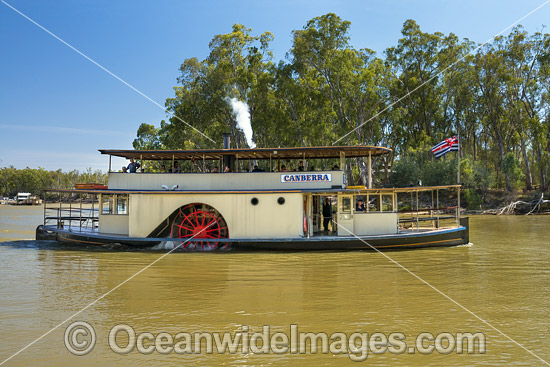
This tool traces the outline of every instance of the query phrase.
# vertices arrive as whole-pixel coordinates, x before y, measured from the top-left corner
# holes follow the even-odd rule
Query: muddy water
[[[162,332],[170,334],[203,332],[236,333],[249,325],[251,333],[269,325],[269,333],[283,332],[289,335],[292,324],[301,332],[324,332],[335,341],[335,333],[403,333],[408,348],[400,353],[368,354],[365,363],[376,366],[446,366],[515,364],[528,366],[543,365],[540,360],[380,254],[371,252],[281,253],[230,253],[173,253],[163,258],[8,361],[4,366],[64,366],[131,365],[135,366],[214,365],[258,366],[262,365],[325,366],[354,364],[347,353],[311,353],[309,347],[304,354],[290,352],[262,354],[240,349],[234,354],[202,353],[198,354],[160,353],[141,354],[136,347],[128,354],[116,354],[109,345],[108,334],[115,325],[123,324],[133,328],[137,334],[149,332],[155,336]],[[386,252],[388,256],[544,360],[550,361],[549,324],[550,290],[550,216],[533,217],[471,217],[471,246],[449,248]],[[41,207],[0,207],[0,255],[0,363],[162,256],[164,252],[128,251],[123,249],[68,246],[42,241],[33,241],[34,230],[41,220]],[[487,352],[472,354],[411,353],[416,336],[421,333],[484,333]],[[64,346],[64,332],[71,321],[85,321],[94,327],[96,346],[86,356],[74,356]],[[116,345],[123,346],[129,340],[119,333]],[[77,341],[89,340],[77,334]]]

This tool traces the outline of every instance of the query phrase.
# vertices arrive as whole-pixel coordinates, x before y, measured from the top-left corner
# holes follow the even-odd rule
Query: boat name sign
[[[282,174],[281,177],[281,183],[298,182],[332,182],[332,174]]]

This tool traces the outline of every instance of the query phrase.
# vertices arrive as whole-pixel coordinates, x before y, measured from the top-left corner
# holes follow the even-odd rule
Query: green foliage
[[[460,170],[461,184],[468,188],[474,187],[476,183],[476,179],[474,171],[474,168],[470,159],[466,158],[461,160],[460,165]]]
[[[484,166],[483,162],[479,161],[473,161],[469,158],[463,158],[460,163],[461,175],[461,184],[467,188],[476,188],[480,190],[485,191],[494,186],[494,177],[490,173],[488,169]]]
[[[521,170],[518,165],[518,163],[512,152],[507,153],[502,162],[502,168],[503,172],[511,178],[511,182],[512,188],[516,188],[520,185],[524,178]]]
[[[160,140],[160,129],[154,127],[154,125],[143,123],[139,126],[137,133],[137,138],[133,141],[133,145],[134,149],[141,150],[153,150],[162,149],[162,144]]]
[[[83,172],[76,170],[68,172],[62,172],[61,170],[53,171],[48,171],[43,168],[33,169],[29,168],[21,169],[17,169],[12,166],[0,168],[0,196],[6,196],[13,197],[19,192],[29,192],[35,195],[40,195],[42,189],[50,188],[59,189],[72,189],[76,183],[93,183],[106,184],[107,180],[107,175],[98,170],[94,171],[90,168]]]
[[[466,201],[467,207],[469,209],[474,210],[480,209],[482,202],[482,196],[475,191],[477,190],[471,189],[467,189],[465,190],[464,191],[464,197]]]
[[[420,168],[418,166],[416,157],[412,155],[408,155],[398,160],[392,168],[392,172],[390,176],[390,181],[392,186],[399,187],[405,187],[416,186],[421,176]]]
[[[392,186],[401,187],[417,186],[420,182],[425,186],[447,185],[456,183],[456,169],[457,163],[456,159],[433,159],[428,155],[427,151],[422,151],[410,150],[407,155],[398,160],[393,167],[390,177],[390,182]]]
[[[457,183],[457,160],[447,156],[447,159],[436,159],[426,162],[425,163],[422,168],[422,183],[426,186],[431,186],[455,184]]]

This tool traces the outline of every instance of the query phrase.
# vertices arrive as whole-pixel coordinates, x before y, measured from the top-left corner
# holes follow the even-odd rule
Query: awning
[[[103,154],[120,157],[128,159],[131,158],[145,160],[203,160],[218,160],[226,156],[234,156],[239,159],[317,159],[340,158],[342,152],[346,158],[362,157],[377,156],[390,153],[392,150],[384,147],[370,146],[328,146],[326,147],[309,147],[275,148],[233,149],[210,149],[188,150],[122,150],[100,149],[99,151]]]

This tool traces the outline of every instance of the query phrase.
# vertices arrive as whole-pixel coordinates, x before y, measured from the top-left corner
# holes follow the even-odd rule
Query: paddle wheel
[[[181,247],[187,250],[207,251],[217,249],[226,249],[229,244],[221,239],[229,238],[227,225],[222,215],[214,208],[208,205],[201,203],[192,203],[179,209],[171,224],[171,237],[183,239]]]

